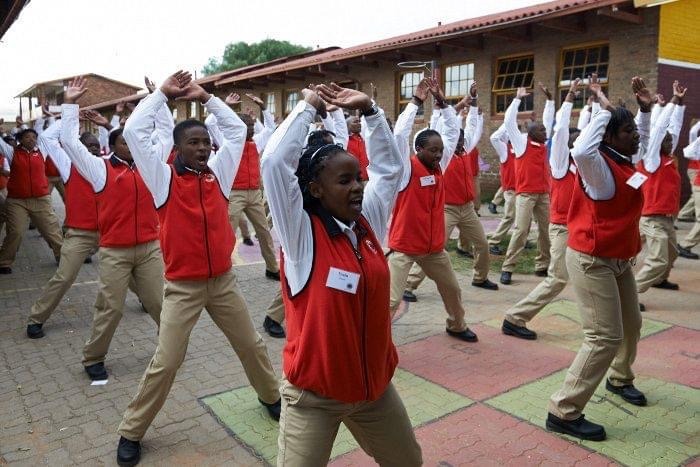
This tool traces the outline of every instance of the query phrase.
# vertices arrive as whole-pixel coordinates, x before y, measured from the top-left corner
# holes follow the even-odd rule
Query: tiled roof
[[[45,85],[49,85],[62,86],[64,82],[71,80],[78,76],[83,76],[87,78],[92,77],[98,77],[102,79],[123,85],[131,88],[138,91],[142,89],[141,87],[137,86],[110,78],[105,76],[94,73],[89,73],[82,75],[77,75],[61,78],[35,83],[27,89],[22,92],[14,97],[24,97],[36,88]],[[88,80],[88,87],[89,85],[89,78]]]

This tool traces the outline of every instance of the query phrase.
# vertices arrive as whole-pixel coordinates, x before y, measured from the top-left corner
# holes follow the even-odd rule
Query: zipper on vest
[[[363,264],[363,258],[361,253],[358,248],[355,247],[347,236],[343,235],[350,244],[357,259],[362,275],[363,281],[363,296],[362,301],[363,303],[361,313],[361,324],[362,328],[361,339],[361,354],[363,369],[363,376],[365,388],[365,400],[369,400],[369,387],[366,348],[366,324],[367,302],[367,293],[366,276]],[[360,240],[358,237],[358,245]]]
[[[32,171],[32,164],[31,155],[30,155],[27,160],[28,161],[29,173],[29,180],[30,194],[32,198],[35,197],[34,194],[32,180],[33,180]]]
[[[138,189],[138,185],[136,180],[136,176],[133,170],[130,167],[132,178],[134,183],[135,191],[135,209],[134,213],[135,225],[135,241],[138,245],[138,193],[139,195]]]
[[[206,253],[210,279],[213,275],[208,235],[208,222],[205,208],[203,199],[202,182],[202,176],[201,174],[198,176],[200,205],[203,213],[204,225],[204,233]]]

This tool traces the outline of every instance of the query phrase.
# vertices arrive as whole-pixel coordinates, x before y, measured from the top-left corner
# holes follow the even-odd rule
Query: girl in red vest
[[[673,290],[679,290],[678,284],[669,282],[668,278],[674,262],[677,257],[677,243],[674,225],[674,217],[678,215],[680,200],[681,180],[676,161],[672,155],[680,133],[685,107],[681,104],[686,91],[676,80],[673,84],[674,95],[669,104],[664,106],[658,117],[653,120],[648,149],[638,164],[639,171],[647,176],[648,180],[642,186],[644,202],[640,224],[640,230],[645,239],[647,250],[643,265],[636,276],[638,293],[643,293],[651,287]]]
[[[568,273],[575,292],[584,332],[584,342],[568,371],[561,389],[551,396],[546,424],[547,429],[588,440],[599,441],[606,438],[604,427],[584,419],[583,410],[606,373],[610,369],[605,389],[636,405],[646,405],[645,396],[633,386],[634,374],[631,367],[635,359],[642,321],[632,267],[634,259],[641,249],[639,225],[643,202],[641,187],[645,177],[636,171],[632,161],[636,153],[644,153],[648,137],[651,95],[641,78],[634,77],[633,86],[640,109],[638,130],[632,114],[625,108],[611,106],[597,82],[589,84],[591,91],[597,94],[602,108],[591,120],[574,144],[572,155],[577,166],[577,177],[567,220],[569,232],[566,260]]]
[[[365,451],[372,455],[378,464],[421,465],[421,453],[403,404],[391,382],[398,358],[392,339],[389,306],[389,272],[381,245],[402,174],[401,157],[383,113],[362,92],[331,85],[316,87],[324,99],[334,105],[363,112],[368,126],[370,151],[369,182],[363,191],[358,160],[335,144],[307,147],[300,160],[303,143],[316,114],[325,112],[323,101],[311,89],[302,90],[304,97],[273,135],[262,158],[262,173],[272,216],[282,244],[282,275],[287,337],[283,353],[282,412],[280,422],[278,465],[323,465],[327,463],[340,422],[345,423]]]

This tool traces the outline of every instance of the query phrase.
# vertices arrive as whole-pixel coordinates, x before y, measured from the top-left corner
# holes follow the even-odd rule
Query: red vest
[[[680,174],[673,158],[667,155],[662,154],[659,168],[653,173],[648,172],[644,169],[643,160],[638,163],[638,170],[649,177],[647,181],[641,186],[644,198],[644,203],[642,211],[642,216],[662,215],[676,216],[679,211],[680,201],[681,179]]]
[[[639,226],[643,202],[642,188],[636,190],[625,183],[635,172],[633,165],[624,163],[618,163],[600,151],[610,168],[615,182],[615,194],[611,200],[594,201],[585,193],[582,180],[578,173],[567,220],[569,233],[568,246],[574,250],[598,257],[626,260],[636,256],[641,249]]]
[[[540,194],[549,192],[549,179],[550,177],[547,156],[547,150],[545,145],[532,141],[528,137],[526,150],[522,157],[515,157],[515,185],[516,193],[531,193]]]
[[[364,140],[360,134],[350,134],[348,142],[347,152],[351,154],[358,159],[360,167],[361,177],[362,181],[367,181],[368,179],[367,167],[369,163]]]
[[[284,256],[281,262],[283,296],[287,329],[287,341],[283,350],[283,371],[289,381],[296,386],[316,393],[324,397],[348,403],[376,400],[383,394],[392,377],[399,359],[391,337],[391,323],[389,309],[389,271],[380,243],[363,217],[358,220],[358,250],[356,254],[348,237],[337,229],[332,218],[325,221],[316,215],[310,215],[314,239],[314,257],[310,277],[302,290],[292,298],[284,274]],[[331,267],[360,275],[357,292],[353,294],[326,286]]]
[[[431,174],[415,155],[411,157],[411,176],[407,187],[399,193],[394,208],[392,221],[389,234],[389,248],[410,255],[424,255],[438,252],[444,249],[445,243],[445,222],[444,218],[445,190],[442,172],[439,167]]]
[[[4,175],[0,175],[0,190],[5,189],[7,186],[8,181],[8,177]],[[5,158],[1,153],[0,155],[0,171],[4,171],[4,162]]]
[[[478,176],[480,172],[479,165],[479,151],[476,146],[472,151],[468,153],[468,156],[470,161],[470,165],[472,177]]]
[[[94,231],[98,231],[98,220],[96,196],[93,189],[92,185],[79,174],[74,165],[72,165],[69,177],[65,184],[65,218],[64,225],[71,228]]]
[[[49,194],[48,187],[48,182],[45,172],[45,163],[44,158],[41,153],[37,150],[28,151],[20,146],[14,148],[14,153],[11,164],[11,175],[9,179],[7,187],[8,191],[8,198],[19,198],[21,199],[43,197]]]
[[[568,169],[565,174],[561,179],[557,179],[552,176],[552,180],[550,192],[550,223],[562,225],[566,225],[570,205],[575,184],[576,176]]]
[[[159,227],[153,199],[137,170],[119,161],[114,156],[108,160],[104,160],[106,168],[106,184],[102,191],[96,194],[98,210],[98,227],[100,235],[100,246],[107,247],[127,248],[157,239]]]
[[[212,173],[197,174],[178,168],[177,160],[172,170],[169,194],[166,203],[157,210],[160,223],[160,242],[165,265],[165,277],[169,280],[204,280],[222,275],[232,268],[231,255],[234,248],[235,240],[228,216],[228,199],[222,194],[218,181]]]
[[[233,183],[233,190],[256,190],[260,188],[260,169],[259,154],[255,142],[251,140],[245,142],[241,161]]]
[[[175,148],[173,147],[170,152],[167,159],[166,163],[169,165],[172,165],[177,155],[177,152]]]
[[[689,169],[700,170],[700,160],[690,160],[688,163],[688,167]]]
[[[515,178],[515,157],[512,146],[509,142],[507,145],[507,159],[505,163],[501,163],[501,186],[504,191],[515,190],[516,183]]]
[[[60,174],[51,157],[47,157],[45,160],[45,175],[48,177],[58,177],[61,175]]]
[[[468,154],[459,155],[455,154],[451,160],[444,175],[445,193],[445,204],[452,205],[463,205],[474,200],[473,174],[472,159]]]

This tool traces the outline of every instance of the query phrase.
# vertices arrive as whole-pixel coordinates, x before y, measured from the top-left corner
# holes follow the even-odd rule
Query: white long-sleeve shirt
[[[326,118],[322,118],[323,125],[326,130],[334,133],[334,143],[340,145],[345,149],[347,149],[349,137],[347,125],[343,111],[339,108],[331,112],[327,112]]]
[[[167,201],[172,173],[170,166],[164,161],[158,148],[151,145],[151,135],[154,123],[160,108],[167,102],[167,97],[158,89],[140,102],[127,121],[123,134],[139,172],[154,199],[156,208],[160,207]],[[222,194],[228,198],[234,178],[239,166],[245,142],[247,127],[233,111],[219,98],[212,96],[205,104],[206,110],[216,117],[217,127],[220,131],[221,145],[218,151],[210,155],[207,165],[218,181]]]
[[[695,139],[691,141],[689,145],[684,148],[683,151],[684,157],[690,160],[700,160],[700,137],[696,137]]]
[[[587,126],[590,121],[592,115],[596,114],[600,109],[600,104],[594,101],[590,107],[586,104],[581,110],[579,114],[579,118],[577,124],[577,129],[580,131]]]
[[[551,142],[549,161],[552,177],[556,179],[560,179],[564,177],[569,169],[570,165],[569,159],[570,151],[568,145],[570,119],[573,103],[564,101],[556,115],[556,121]]]
[[[504,116],[504,123],[508,136],[508,138],[513,148],[516,158],[520,158],[524,155],[527,148],[528,134],[520,132],[517,122],[517,117],[518,109],[522,100],[515,97],[507,109]],[[551,137],[553,121],[554,121],[554,101],[547,100],[543,113],[543,123],[545,127],[547,138]]]
[[[491,143],[498,155],[500,163],[503,164],[507,162],[508,154],[508,150],[507,146],[508,142],[508,135],[504,122],[491,135],[489,139]]]
[[[309,279],[313,262],[314,243],[310,216],[303,210],[303,197],[295,174],[309,126],[317,113],[314,107],[302,100],[293,110],[273,135],[268,144],[261,161],[263,180],[274,225],[278,233],[285,258],[285,274],[292,294],[298,293]],[[362,206],[362,212],[380,243],[386,235],[388,222],[403,172],[400,153],[382,110],[366,118],[368,154],[370,163],[368,167],[369,180],[365,188]],[[339,222],[339,226],[352,241],[352,231]]]
[[[398,148],[401,154],[404,164],[409,160],[412,150],[409,140],[413,126],[419,107],[412,102],[409,102],[402,113],[398,117],[394,125],[394,137]]]
[[[670,123],[672,116],[676,110],[676,105],[672,103],[667,103],[657,115],[655,120],[652,115],[650,136],[647,150],[642,155],[642,160],[645,168],[648,172],[653,173],[657,171],[661,162],[660,152],[662,143],[667,133],[670,129]]]
[[[50,157],[56,167],[63,182],[65,183],[69,180],[72,162],[59,143],[62,124],[61,119],[47,128],[38,138],[38,146],[44,157]]]
[[[552,133],[554,124],[555,116],[555,104],[553,100],[546,100],[546,101],[542,116],[542,122],[545,128],[546,132],[546,138],[549,139],[552,137]]]
[[[274,119],[270,112],[264,109],[263,114],[264,125],[263,128],[259,133],[255,133],[252,138],[260,155],[263,152],[271,136],[275,130]],[[220,147],[225,139],[222,134],[222,131],[218,123],[217,117],[214,113],[210,112],[204,122],[210,134],[213,143]]]
[[[697,138],[700,132],[700,121],[698,121],[690,128],[689,133],[689,141],[690,143],[694,142]]]
[[[676,106],[670,120],[667,132],[670,133],[672,137],[672,146],[671,153],[674,153],[678,145],[680,134],[682,128],[685,110],[685,105],[676,105]]]

